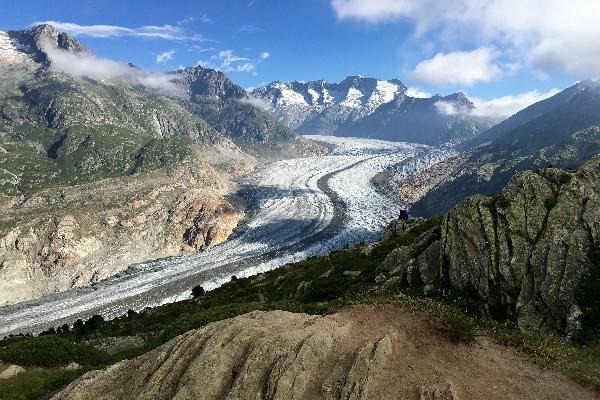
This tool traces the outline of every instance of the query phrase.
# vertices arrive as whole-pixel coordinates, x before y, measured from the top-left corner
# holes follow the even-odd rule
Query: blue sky
[[[527,102],[549,94],[553,88],[562,89],[580,79],[597,76],[600,71],[600,23],[600,2],[584,0],[501,0],[486,2],[479,0],[457,0],[450,2],[430,0],[241,0],[220,1],[162,0],[127,1],[103,0],[20,0],[3,4],[0,25],[1,30],[20,29],[38,21],[55,21],[101,56],[129,62],[151,70],[168,70],[199,63],[223,70],[244,87],[254,87],[275,80],[302,80],[325,79],[335,82],[354,74],[384,78],[399,78],[408,85],[425,92],[445,94],[460,90],[482,102]]]

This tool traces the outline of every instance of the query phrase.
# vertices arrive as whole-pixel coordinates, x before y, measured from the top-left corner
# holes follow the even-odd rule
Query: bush
[[[495,200],[495,205],[499,208],[505,209],[509,207],[510,207],[510,202],[503,194],[496,196],[494,200]]]
[[[6,347],[0,348],[0,360],[25,366],[43,366],[50,367],[67,365],[73,361],[81,365],[100,366],[109,361],[109,357],[106,353],[86,344],[76,343],[56,335],[33,337],[8,344]]]
[[[24,372],[6,380],[0,380],[0,399],[8,400],[39,399],[45,399],[53,392],[69,383],[85,372],[83,369],[71,370],[67,370],[60,368],[49,369],[33,368],[29,368]]]
[[[555,207],[558,201],[558,199],[556,198],[547,198],[544,202],[545,208],[548,210],[550,210]]]
[[[197,298],[202,297],[205,293],[205,291],[203,287],[199,285],[193,287],[191,293],[193,298]]]

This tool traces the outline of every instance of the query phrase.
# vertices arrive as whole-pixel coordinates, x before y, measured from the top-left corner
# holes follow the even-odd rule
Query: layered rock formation
[[[45,294],[94,283],[118,273],[132,264],[162,257],[178,255],[209,248],[226,240],[243,216],[243,205],[226,198],[234,187],[224,174],[215,170],[207,164],[200,162],[130,177],[110,179],[78,186],[44,190],[28,198],[10,198],[0,204],[0,305],[38,297]],[[238,165],[239,172],[243,173],[243,165]]]
[[[441,228],[426,233],[414,245],[399,248],[390,253],[384,264],[388,270],[397,275],[409,286],[430,289],[436,286],[449,289],[481,304],[482,310],[492,317],[514,320],[523,329],[573,334],[589,316],[598,312],[588,292],[599,272],[598,253],[600,246],[600,156],[588,161],[578,172],[568,172],[553,168],[516,174],[499,196],[493,198],[479,195],[471,197],[458,204],[444,219]],[[398,229],[406,229],[401,223]]]
[[[89,372],[55,396],[55,400],[100,399],[322,399],[334,400],[385,399],[462,400],[487,398],[518,399],[595,399],[593,393],[556,374],[540,370],[514,351],[482,340],[472,345],[451,343],[441,331],[444,327],[419,313],[411,312],[398,306],[356,306],[334,315],[323,317],[277,311],[252,313],[208,325],[201,329],[191,331],[136,359],[121,362],[105,370]]]

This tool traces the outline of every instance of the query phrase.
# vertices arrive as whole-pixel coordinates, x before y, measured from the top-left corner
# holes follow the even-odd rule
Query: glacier
[[[447,150],[418,144],[389,142],[378,140],[307,135],[308,139],[327,144],[333,149],[328,155],[284,160],[267,164],[257,169],[240,184],[240,193],[250,206],[247,219],[230,240],[207,251],[184,256],[161,259],[134,265],[118,275],[94,285],[45,296],[41,298],[0,308],[0,335],[37,332],[98,314],[106,318],[112,318],[126,313],[129,309],[137,310],[189,298],[192,286],[201,285],[208,291],[228,282],[232,276],[245,277],[273,269],[286,264],[358,243],[376,240],[391,219],[397,216],[401,206],[377,191],[370,179],[387,168],[402,166],[409,176],[446,158]]]

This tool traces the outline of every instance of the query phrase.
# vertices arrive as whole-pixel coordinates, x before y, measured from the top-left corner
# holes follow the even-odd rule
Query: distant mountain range
[[[397,141],[406,141],[430,144],[447,144],[454,145],[471,139],[497,122],[490,118],[478,116],[473,113],[475,106],[463,93],[457,93],[443,97],[438,95],[428,98],[410,97],[407,87],[400,80],[382,80],[357,76],[350,76],[339,83],[332,83],[322,80],[306,82],[282,82],[278,81],[252,91],[252,95],[265,102],[267,108],[275,113],[286,125],[300,133],[326,134],[375,138]]]
[[[477,193],[491,195],[498,193],[514,173],[529,169],[544,168],[550,166],[565,168],[576,168],[593,156],[600,153],[600,82],[587,80],[580,82],[545,100],[539,102],[528,107],[483,133],[469,143],[471,149],[464,153],[449,177],[432,190],[413,206],[413,212],[423,215],[435,215],[444,213],[464,197]]]

